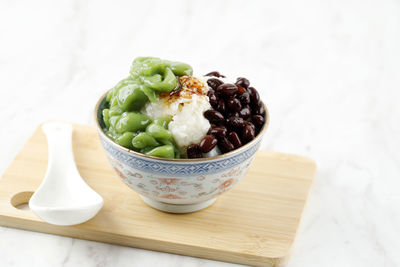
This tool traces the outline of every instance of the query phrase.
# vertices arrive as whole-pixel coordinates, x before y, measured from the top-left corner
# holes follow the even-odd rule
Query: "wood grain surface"
[[[104,206],[97,216],[85,223],[75,226],[56,226],[45,223],[38,218],[29,210],[20,209],[15,207],[28,201],[34,190],[39,186],[47,167],[47,143],[44,135],[39,127],[10,165],[0,180],[0,224],[5,226],[78,238],[185,255],[258,266],[280,266],[284,265],[290,252],[314,176],[316,168],[314,161],[304,157],[273,152],[259,151],[247,175],[231,190],[220,196],[213,205],[203,211],[187,214],[169,214],[151,208],[141,201],[138,195],[119,180],[111,168],[103,151],[95,130],[93,126],[74,125],[73,142],[74,155],[79,171],[86,182],[104,198]]]

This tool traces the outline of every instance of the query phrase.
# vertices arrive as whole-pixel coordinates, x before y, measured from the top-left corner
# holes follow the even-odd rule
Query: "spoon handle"
[[[42,125],[42,129],[46,136],[48,143],[48,159],[48,168],[47,170],[48,174],[55,172],[58,172],[62,170],[76,170],[72,147],[72,134],[73,128],[71,124],[64,122],[47,122]],[[50,175],[46,175],[47,178]]]

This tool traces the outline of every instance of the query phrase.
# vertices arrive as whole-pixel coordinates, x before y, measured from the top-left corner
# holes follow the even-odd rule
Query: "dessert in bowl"
[[[233,187],[246,173],[257,151],[268,124],[269,118],[267,110],[256,91],[245,78],[239,78],[233,83],[217,72],[212,72],[204,76],[193,76],[191,67],[187,64],[152,58],[137,58],[133,62],[129,76],[120,82],[100,98],[95,109],[95,118],[100,139],[110,163],[121,180],[138,193],[144,202],[157,209],[168,212],[179,213],[193,212],[204,208],[212,204],[218,196]]]

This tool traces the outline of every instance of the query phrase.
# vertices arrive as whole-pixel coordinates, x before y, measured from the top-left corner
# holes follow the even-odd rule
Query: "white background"
[[[150,55],[190,63],[198,75],[217,70],[230,77],[246,76],[259,91],[270,111],[271,124],[263,143],[263,149],[305,155],[317,160],[318,172],[288,266],[400,266],[400,107],[400,2],[395,0],[279,1],[37,1],[22,1],[0,0],[0,174],[4,171],[40,122],[50,119],[59,119],[93,125],[92,113],[97,97],[127,75],[131,61],[136,57]],[[225,263],[148,251],[0,227],[0,266],[231,266]]]

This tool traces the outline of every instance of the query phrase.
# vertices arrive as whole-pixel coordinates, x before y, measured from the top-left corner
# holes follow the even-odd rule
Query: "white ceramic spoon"
[[[30,199],[29,204],[30,209],[39,217],[50,224],[61,225],[73,225],[82,223],[90,219],[96,215],[103,205],[103,198],[89,187],[80,176],[75,164],[72,148],[72,124],[61,122],[49,122],[42,125],[42,129],[46,136],[48,143],[48,150],[49,156],[47,172],[41,184]]]

